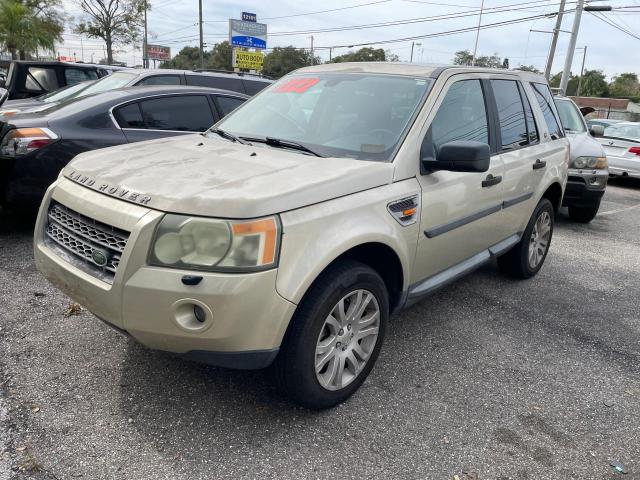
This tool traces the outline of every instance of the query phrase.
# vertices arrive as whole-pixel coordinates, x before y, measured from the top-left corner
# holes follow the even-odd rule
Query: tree
[[[54,1],[46,3],[36,1],[0,0],[0,45],[10,52],[13,59],[25,59],[40,48],[46,50],[53,51],[56,41],[61,40],[61,34],[63,30],[63,24],[62,15],[57,11],[58,3]]]
[[[146,0],[78,0],[79,5],[84,14],[82,21],[76,26],[75,31],[93,38],[100,38],[105,41],[107,53],[107,61],[110,65],[113,61],[113,46],[119,44],[135,44],[140,41]]]
[[[509,62],[507,58],[503,59],[496,54],[489,56],[480,56],[476,57],[475,66],[490,68],[509,68]],[[471,66],[473,62],[473,55],[467,50],[465,50],[456,52],[453,61],[453,65],[464,65]]]
[[[218,44],[215,44],[211,52],[209,60],[205,62],[206,67],[211,69],[226,70],[233,70],[232,59],[232,48],[228,41],[224,41]]]
[[[640,85],[637,74],[633,73],[623,73],[614,77],[609,86],[610,94],[612,97],[623,98],[630,98],[635,99],[640,96]]]
[[[541,74],[542,72],[534,66],[532,65],[521,65],[514,69],[517,70],[536,73],[538,74]]]
[[[602,70],[586,70],[582,78],[580,95],[584,96],[599,97],[607,97],[609,92],[609,87]]]
[[[200,68],[200,51],[198,47],[190,47],[188,46],[181,49],[179,53],[170,60],[163,62],[160,66],[160,68],[191,70],[198,68]],[[204,54],[205,63],[209,61],[212,53],[205,51]]]
[[[565,94],[569,96],[576,95],[577,91],[577,87],[579,82],[580,76],[575,76],[570,73]],[[558,72],[550,77],[549,81],[549,85],[554,88],[559,88],[560,86],[562,76],[562,72]],[[584,94],[584,90],[583,88],[580,95]]]
[[[268,54],[264,57],[263,74],[275,78],[279,78],[287,74],[292,71],[305,66],[311,65],[311,55],[308,51],[296,48],[291,45],[286,47],[276,47]],[[314,63],[321,63],[320,59],[316,57]]]
[[[354,62],[387,61],[387,52],[383,49],[375,49],[371,47],[365,47],[353,52],[349,52],[345,54],[335,57],[331,61],[331,63]],[[393,59],[388,61],[394,61]]]

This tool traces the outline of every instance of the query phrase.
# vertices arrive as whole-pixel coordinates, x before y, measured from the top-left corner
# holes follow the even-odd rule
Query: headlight
[[[583,157],[578,157],[573,161],[571,167],[579,169],[604,169],[608,167],[607,157],[599,157],[585,156]]]
[[[240,272],[262,270],[274,267],[277,263],[280,239],[280,224],[277,216],[247,221],[232,221],[167,214],[161,221],[156,232],[150,255],[150,264],[167,267],[225,272]]]
[[[0,155],[11,157],[21,156],[43,147],[55,141],[58,137],[56,134],[47,128],[18,128],[10,130],[4,137],[0,143]]]

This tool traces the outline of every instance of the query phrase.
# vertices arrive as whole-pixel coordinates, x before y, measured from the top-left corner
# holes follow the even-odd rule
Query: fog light
[[[206,313],[203,308],[198,305],[194,305],[193,309],[196,320],[201,323],[204,323],[206,319]]]

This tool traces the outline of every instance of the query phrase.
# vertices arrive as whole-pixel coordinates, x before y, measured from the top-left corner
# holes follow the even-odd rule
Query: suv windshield
[[[287,76],[225,118],[217,127],[238,137],[252,139],[275,139],[297,143],[323,156],[344,157],[368,160],[389,161],[410,121],[432,84],[432,79],[387,75],[328,73]]]
[[[571,133],[586,133],[587,131],[582,115],[578,108],[574,105],[572,101],[556,99],[556,104],[560,118],[565,130]]]
[[[81,96],[89,95],[127,86],[133,79],[138,77],[139,73],[134,73],[118,71],[97,81],[81,92]]]

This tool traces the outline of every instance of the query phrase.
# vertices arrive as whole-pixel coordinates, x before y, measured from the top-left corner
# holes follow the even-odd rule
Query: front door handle
[[[494,176],[490,173],[486,178],[486,179],[482,181],[482,186],[483,188],[492,186],[498,184],[502,181],[502,176]]]
[[[542,161],[539,159],[537,159],[533,165],[533,170],[536,170],[541,169],[546,167],[546,161]]]

